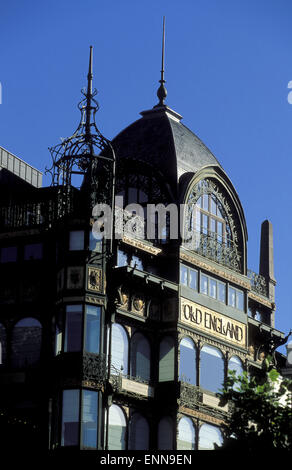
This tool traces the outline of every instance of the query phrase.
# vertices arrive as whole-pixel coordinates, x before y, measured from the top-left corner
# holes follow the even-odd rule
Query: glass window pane
[[[217,221],[217,228],[218,240],[221,241],[223,240],[223,226],[222,222]]]
[[[222,388],[224,379],[224,363],[223,358],[221,353],[218,349],[208,345],[204,345],[201,351],[200,372],[200,386],[205,389],[215,393]]]
[[[193,341],[189,338],[183,338],[180,344],[180,362],[179,366],[180,372],[180,380],[191,384],[196,385],[196,352],[195,347]]]
[[[161,450],[172,450],[173,448],[173,423],[171,418],[169,417],[165,417],[160,420],[158,427],[158,449]]]
[[[126,422],[124,414],[122,410],[119,406],[113,404],[109,409],[109,433],[108,446],[109,450],[124,450],[126,447]]]
[[[24,246],[24,260],[33,260],[42,259],[43,253],[43,244],[41,243],[36,243],[34,244],[29,244]]]
[[[117,264],[120,267],[129,265],[128,264],[127,257],[127,253],[119,249],[118,251]]]
[[[216,232],[216,223],[215,219],[211,218],[210,219],[210,231],[215,234]]]
[[[202,208],[202,197],[201,197],[197,200],[196,205],[198,208]]]
[[[149,450],[149,425],[147,421],[143,416],[136,412],[131,418],[130,422],[129,443],[129,450]]]
[[[208,232],[208,216],[204,214],[202,214],[203,219],[202,222],[202,232],[205,234],[209,233]]]
[[[201,273],[200,280],[200,292],[206,294],[207,296],[208,292],[208,277],[202,274]]]
[[[212,425],[208,424],[204,424],[200,427],[199,436],[199,450],[211,450],[215,449],[214,443],[215,443],[219,446],[221,446],[223,441],[222,433],[221,433],[220,429]]]
[[[131,375],[134,377],[141,378],[142,380],[149,381],[150,379],[150,345],[148,340],[141,333],[137,333],[132,337],[131,348]]]
[[[160,344],[160,348],[159,353],[160,351],[159,362],[159,382],[166,381],[170,381],[174,380],[174,364],[175,354],[174,343],[173,338],[169,337],[165,337]]]
[[[226,287],[224,283],[219,282],[217,283],[218,295],[218,300],[225,303],[226,301]]]
[[[197,278],[198,274],[197,271],[190,269],[189,272],[189,287],[191,287],[193,289],[197,290]]]
[[[186,285],[187,287],[188,281],[188,268],[182,265],[180,267],[180,280],[181,284]]]
[[[229,286],[228,297],[228,305],[233,306],[231,307],[236,307],[236,293],[235,289]]]
[[[179,422],[178,430],[178,434],[177,449],[180,450],[194,450],[195,448],[195,431],[194,426],[191,419],[186,417],[183,417]]]
[[[39,363],[40,358],[42,339],[42,327],[39,321],[35,318],[27,317],[17,322],[12,331],[12,366],[17,368],[32,366]]]
[[[201,215],[200,211],[196,209],[195,214],[195,231],[200,232],[201,230]]]
[[[112,346],[111,357],[112,361],[111,370],[111,374],[117,374],[122,373],[126,375],[128,374],[128,337],[126,332],[124,328],[118,323],[114,323],[112,326]]]
[[[100,324],[101,308],[97,306],[86,305],[86,322],[85,345],[85,350],[92,353],[99,353],[100,337]]]
[[[11,247],[5,247],[1,248],[1,257],[0,261],[1,263],[12,262],[16,262],[17,258],[17,247],[15,246]]]
[[[209,210],[208,204],[209,198],[210,197],[206,194],[203,194],[203,209],[207,211]]]
[[[231,371],[235,371],[237,376],[242,374],[243,370],[243,368],[242,361],[236,356],[232,356],[229,361],[228,364],[228,370]],[[235,387],[236,389],[236,384]]]
[[[239,310],[244,310],[244,296],[242,291],[238,291],[237,289],[236,294],[237,294],[236,297],[237,297],[236,301],[237,305],[236,305]]]
[[[66,317],[65,336],[65,340],[64,351],[67,352],[80,351],[82,344],[82,305],[70,305],[66,307]]]
[[[211,278],[209,280],[209,295],[214,298],[217,298],[217,281]]]
[[[78,230],[74,231],[70,231],[69,238],[69,250],[75,251],[84,249],[84,231],[82,230]]]
[[[64,390],[63,393],[62,421],[62,433],[61,446],[71,446],[78,445],[79,437],[79,398],[80,394],[79,390]]]
[[[86,390],[83,391],[82,404],[82,443],[83,447],[92,448],[97,448],[97,434],[98,412],[98,392]]]
[[[211,212],[213,215],[217,215],[216,214],[217,205],[214,197],[212,195],[211,200]]]

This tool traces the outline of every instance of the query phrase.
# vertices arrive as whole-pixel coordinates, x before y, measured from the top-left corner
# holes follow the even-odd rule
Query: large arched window
[[[224,377],[224,362],[222,354],[220,350],[212,346],[204,345],[201,350],[200,357],[200,386],[205,389],[211,391],[215,393],[219,391],[223,387]]]
[[[6,361],[6,330],[4,326],[0,323],[0,365],[4,365]]]
[[[131,418],[130,422],[129,437],[129,450],[149,450],[149,425],[147,420],[139,413],[135,413]]]
[[[159,355],[159,381],[161,382],[166,381],[170,381],[174,380],[174,360],[175,356],[174,343],[173,337],[168,336],[163,338],[160,344]]]
[[[169,417],[163,417],[160,421],[158,427],[158,449],[161,450],[172,450],[173,448],[173,420]]]
[[[211,425],[206,423],[201,426],[199,432],[199,450],[211,450],[215,449],[215,444],[219,446],[221,446],[223,441],[222,433],[218,427]]]
[[[214,179],[206,178],[193,186],[188,196],[185,215],[186,219],[184,227],[185,232],[184,237],[184,246],[189,249],[193,250],[217,262],[237,271],[242,271],[242,256],[244,248],[242,231],[239,220],[239,215],[231,198],[222,184]]]
[[[119,323],[114,323],[112,326],[111,356],[111,374],[117,374],[121,372],[126,375],[128,374],[128,348],[129,350],[128,341],[128,336],[126,331]]]
[[[37,319],[28,317],[21,320],[14,326],[12,334],[12,367],[23,367],[36,365],[39,361],[40,357],[42,337],[42,327],[40,323]]]
[[[179,366],[180,374],[180,380],[191,384],[196,385],[196,350],[193,342],[190,338],[186,338],[186,337],[181,340],[180,345],[180,368]]]
[[[108,450],[124,450],[126,447],[126,421],[124,413],[120,406],[113,404],[109,409],[109,422],[108,433],[109,431],[108,440]]]
[[[140,333],[136,333],[133,337],[131,341],[131,375],[134,377],[140,378],[149,382],[150,378],[150,345],[148,339],[144,335]]]
[[[180,419],[178,427],[178,434],[177,449],[180,450],[194,450],[195,448],[195,429],[193,423],[191,419],[186,417],[184,417]]]

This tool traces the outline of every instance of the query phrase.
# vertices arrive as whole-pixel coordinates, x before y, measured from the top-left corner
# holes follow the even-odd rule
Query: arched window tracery
[[[184,239],[183,243],[186,248],[190,249],[219,263],[227,266],[237,271],[241,271],[242,267],[242,243],[236,215],[232,208],[232,204],[225,191],[218,182],[210,178],[207,178],[200,181],[192,187],[186,202],[185,212]]]

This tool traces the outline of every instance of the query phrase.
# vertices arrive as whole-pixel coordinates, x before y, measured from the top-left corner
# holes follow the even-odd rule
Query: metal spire
[[[89,136],[90,132],[91,112],[92,87],[93,73],[93,59],[92,61],[93,53],[93,48],[94,47],[90,46],[89,65],[88,73],[87,78],[87,83],[86,104],[86,111],[85,109],[86,117],[86,135]]]
[[[160,86],[158,89],[157,93],[158,99],[159,97],[159,102],[157,106],[164,106],[164,101],[167,95],[167,91],[164,85],[165,81],[164,77],[165,57],[165,15],[163,18],[163,25],[162,46],[162,56],[161,75],[161,79],[159,80]]]

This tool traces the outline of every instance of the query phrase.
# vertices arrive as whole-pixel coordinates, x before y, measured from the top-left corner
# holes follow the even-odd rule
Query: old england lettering
[[[246,325],[195,303],[182,298],[181,301],[181,311],[180,320],[184,323],[195,328],[196,329],[204,331],[217,337],[242,347],[246,347]]]

